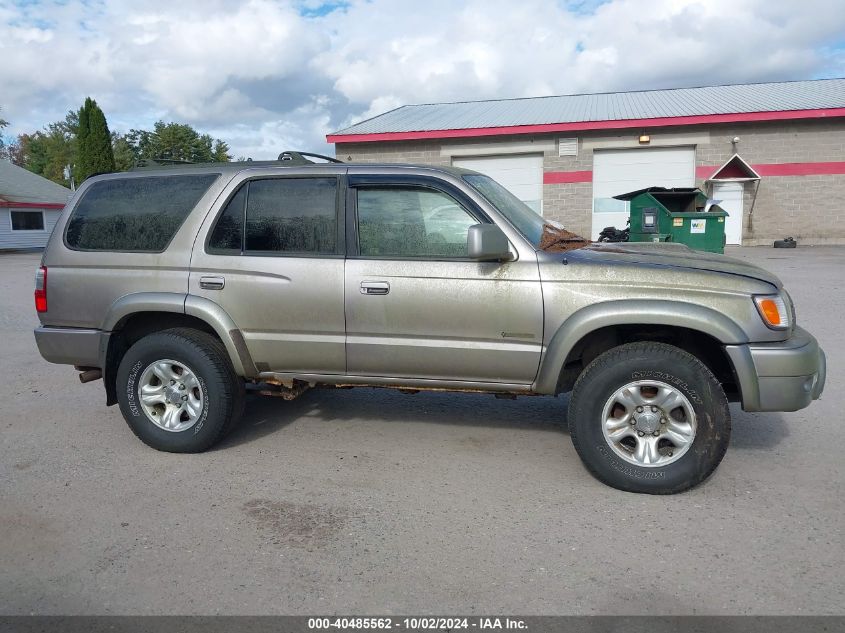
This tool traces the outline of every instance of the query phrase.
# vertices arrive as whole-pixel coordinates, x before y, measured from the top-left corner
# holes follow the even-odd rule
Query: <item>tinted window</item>
[[[66,240],[69,247],[85,250],[100,250],[162,252],[198,201],[218,176],[217,174],[158,176],[105,180],[94,183],[86,192],[75,208],[68,224]]]
[[[245,251],[297,253],[332,254],[336,252],[337,236],[337,180],[333,178],[280,178],[250,181],[247,197]]]
[[[453,199],[447,195],[433,190],[417,188],[392,187],[388,188],[360,188],[357,193],[359,251],[362,256],[383,256],[445,258],[467,257],[467,228],[479,222],[471,216]]]
[[[11,213],[11,226],[12,230],[17,231],[44,230],[44,217],[41,211],[13,211]]]
[[[241,253],[243,246],[244,212],[247,195],[248,185],[243,185],[230,200],[223,212],[219,217],[209,240],[208,248],[209,252],[228,253]]]

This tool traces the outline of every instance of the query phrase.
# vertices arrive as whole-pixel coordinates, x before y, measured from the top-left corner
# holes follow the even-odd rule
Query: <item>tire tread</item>
[[[662,357],[680,363],[688,363],[705,377],[711,392],[717,395],[720,410],[715,413],[725,416],[726,434],[730,434],[730,415],[726,398],[720,384],[709,368],[695,356],[677,347],[666,343],[651,341],[642,341],[623,344],[606,351],[591,362],[580,374],[572,390],[569,405],[570,436],[576,451],[587,469],[598,480],[609,483],[594,467],[590,460],[585,458],[585,452],[581,442],[577,424],[571,424],[574,415],[578,410],[581,401],[586,395],[581,387],[592,375],[602,372],[624,360],[629,360],[632,354]],[[675,494],[691,488],[704,481],[715,471],[725,454],[729,443],[725,442],[719,445],[717,453],[707,469],[693,483],[684,483],[668,488],[649,490],[650,494],[664,495]]]
[[[245,401],[245,389],[242,379],[238,377],[229,359],[228,353],[220,340],[210,334],[193,328],[179,327],[159,331],[140,339],[132,347],[143,343],[156,344],[163,339],[170,339],[172,346],[176,348],[185,343],[194,346],[197,352],[205,357],[212,369],[216,373],[217,383],[222,386],[225,394],[224,400],[227,404],[224,424],[220,425],[216,432],[205,437],[203,441],[187,447],[158,448],[168,452],[197,453],[206,451],[226,437],[236,425],[243,412]],[[131,430],[142,442],[148,442],[139,432],[135,425],[129,424]]]

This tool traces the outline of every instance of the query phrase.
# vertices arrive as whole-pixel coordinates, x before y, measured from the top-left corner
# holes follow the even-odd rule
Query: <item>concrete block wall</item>
[[[336,145],[336,158],[348,162],[379,163],[409,163],[426,164],[440,166],[451,166],[451,157],[441,155],[441,141],[406,141],[390,143],[345,143]]]
[[[550,135],[517,135],[486,138],[337,144],[337,156],[345,161],[364,162],[417,163],[447,166],[452,162],[444,147],[483,146],[486,154],[495,153],[495,143],[536,143],[544,148],[544,172],[587,172],[580,182],[544,185],[544,216],[557,221],[576,233],[589,236],[592,222],[592,190],[593,148],[637,147],[636,138],[641,132],[650,134],[652,147],[693,144],[696,148],[696,167],[717,167],[726,162],[736,150],[749,164],[821,163],[845,161],[845,119],[815,119],[799,121],[780,121],[606,131],[573,132]],[[845,174],[824,175],[763,176],[759,184],[745,183],[743,244],[750,245],[770,244],[774,240],[790,235],[805,244],[845,244]],[[578,156],[558,156],[556,142],[559,137],[577,137],[579,141]],[[697,186],[705,187],[704,181],[698,178]],[[735,146],[731,141],[735,137],[741,138]]]
[[[790,235],[804,244],[845,244],[845,174],[816,175],[782,176],[763,175],[758,184],[746,183],[744,193],[743,245],[770,245],[773,241]],[[734,153],[731,138],[740,137],[735,149],[749,164],[820,163],[845,161],[845,119],[817,119],[804,121],[751,123],[714,126],[710,128],[711,143],[696,148],[697,166],[722,165]]]

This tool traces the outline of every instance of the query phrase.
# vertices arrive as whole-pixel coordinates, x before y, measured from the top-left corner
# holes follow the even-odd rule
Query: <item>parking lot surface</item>
[[[599,484],[581,465],[566,431],[566,397],[500,400],[488,395],[420,393],[412,396],[386,390],[313,390],[293,402],[250,395],[243,424],[217,448],[200,456],[157,453],[134,438],[116,407],[107,408],[101,381],[81,385],[73,368],[47,364],[38,354],[31,331],[36,324],[31,289],[40,254],[0,254],[0,613],[5,614],[702,614],[845,614],[843,467],[845,246],[789,249],[735,248],[729,254],[758,263],[780,275],[797,303],[798,322],[818,337],[828,356],[828,381],[824,399],[797,413],[749,414],[732,405],[733,438],[725,460],[710,481],[688,493],[667,497],[632,495]]]

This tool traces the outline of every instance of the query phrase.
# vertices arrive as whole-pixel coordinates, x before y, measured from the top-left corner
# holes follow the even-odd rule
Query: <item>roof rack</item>
[[[135,162],[132,169],[139,168],[146,168],[170,166],[190,166],[197,165],[193,161],[163,158],[157,158],[155,159],[141,159]]]
[[[321,159],[331,163],[340,163],[344,162],[338,159],[315,153],[292,151],[284,151],[278,155],[278,160],[283,162],[296,161],[302,161],[313,164],[314,161],[309,160],[305,157],[309,157]]]
[[[315,153],[287,150],[280,153],[276,161],[254,161],[250,159],[243,161],[237,161],[221,163],[198,163],[191,161],[165,158],[143,159],[137,161],[130,171],[182,167],[205,167],[218,165],[250,167],[267,166],[295,166],[319,164],[309,158],[316,158],[331,163],[343,163],[343,161],[327,156]]]

